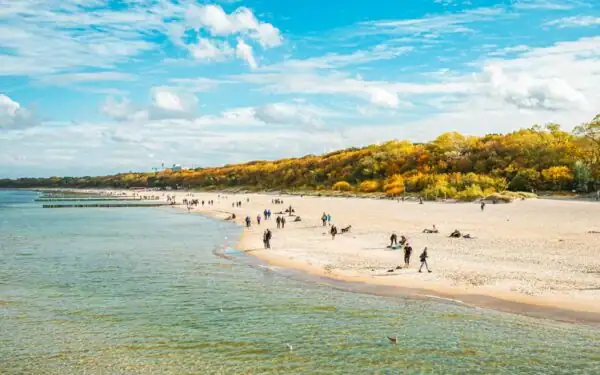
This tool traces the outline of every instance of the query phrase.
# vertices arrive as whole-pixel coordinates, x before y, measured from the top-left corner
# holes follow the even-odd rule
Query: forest
[[[414,143],[396,140],[360,148],[350,148],[321,155],[311,155],[274,161],[257,161],[220,167],[178,171],[167,170],[155,172],[125,173],[105,176],[30,178],[0,180],[0,188],[29,188],[38,187],[83,188],[99,187],[114,188],[144,187],[166,189],[178,188],[207,190],[236,188],[255,191],[285,191],[375,193],[395,197],[405,194],[419,195],[427,199],[450,198],[469,200],[503,192],[566,191],[589,192],[595,190],[600,182],[600,114],[590,122],[577,127],[571,132],[563,131],[558,124],[539,125],[506,134],[490,134],[483,136],[467,136],[454,132],[444,133],[429,143]]]

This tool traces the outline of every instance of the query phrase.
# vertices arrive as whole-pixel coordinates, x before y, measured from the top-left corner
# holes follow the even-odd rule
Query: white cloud
[[[0,129],[5,129],[9,130],[16,129],[20,129],[36,125],[37,124],[31,112],[21,106],[20,104],[4,94],[0,94]]]
[[[556,26],[559,28],[582,27],[588,27],[593,26],[600,25],[600,17],[588,16],[575,16],[571,17],[566,17],[562,18],[552,21],[546,23],[545,26]]]
[[[192,56],[197,60],[204,61],[223,61],[228,59],[233,54],[233,50],[226,41],[215,41],[204,38],[200,38],[197,43],[187,45],[188,50]]]
[[[452,13],[440,15],[436,15],[415,19],[388,20],[372,21],[361,23],[358,35],[374,35],[378,34],[399,35],[407,34],[418,35],[429,35],[436,38],[440,34],[473,32],[467,25],[476,22],[494,20],[507,15],[504,9],[500,7],[492,7],[490,8],[477,8],[457,13]]]
[[[132,81],[136,79],[135,75],[126,73],[111,71],[101,71],[99,72],[71,73],[63,74],[55,74],[43,76],[41,80],[46,83],[61,85],[78,83],[93,82],[104,82],[127,81]]]
[[[238,39],[238,42],[236,48],[236,56],[239,58],[244,60],[252,69],[256,69],[258,66],[254,57],[252,47],[244,42],[242,39]]]
[[[386,89],[381,87],[372,87],[367,91],[369,91],[370,99],[372,103],[376,105],[381,107],[396,108],[400,105],[400,101],[397,94]]]
[[[587,105],[586,99],[583,94],[572,87],[565,80],[556,77],[544,79],[536,78],[531,75],[523,73],[512,75],[505,73],[502,67],[491,65],[484,68],[483,79],[489,89],[486,89],[487,94],[521,108],[528,109],[558,110],[571,109],[584,109]]]
[[[282,44],[282,38],[278,29],[269,23],[259,21],[249,9],[242,7],[228,15],[218,6],[203,6],[191,5],[187,2],[174,2],[170,0],[126,1],[126,6],[119,9],[111,8],[106,1],[52,0],[20,0],[1,3],[0,49],[9,52],[0,54],[0,76],[20,75],[38,78],[45,75],[57,75],[46,79],[46,83],[76,83],[111,79],[109,74],[69,76],[61,74],[90,69],[117,70],[120,65],[144,54],[148,55],[162,53],[164,42],[155,36],[166,35],[180,48],[186,49],[190,55],[200,61],[223,61],[235,57],[235,49],[230,47],[223,38],[232,35],[240,35],[253,41],[265,48],[271,48]],[[186,46],[182,38],[193,25],[216,34]]]
[[[156,87],[151,90],[150,105],[143,107],[135,106],[128,98],[116,99],[109,96],[100,108],[102,113],[111,118],[118,121],[143,122],[168,119],[189,119],[193,118],[198,104],[198,98],[193,94],[180,89],[168,87]]]
[[[313,127],[319,127],[324,124],[321,116],[327,114],[316,108],[305,105],[298,104],[276,103],[272,103],[254,109],[254,116],[259,120],[267,124],[286,125],[301,125]]]
[[[513,3],[513,7],[517,9],[538,10],[569,10],[586,4],[584,2],[577,0],[517,0]]]
[[[391,46],[384,44],[380,44],[368,50],[358,50],[349,54],[330,53],[323,56],[301,59],[288,59],[281,63],[263,67],[262,70],[277,71],[284,71],[292,69],[299,70],[326,69],[333,69],[342,68],[347,66],[364,64],[375,61],[386,60],[390,60],[414,50],[414,48],[409,46]]]
[[[193,111],[198,102],[196,96],[182,93],[175,93],[172,89],[165,87],[160,87],[152,89],[152,101],[154,106],[161,111],[189,113]]]
[[[279,46],[282,42],[282,38],[278,29],[269,23],[261,22],[257,19],[250,9],[244,7],[240,7],[230,14],[227,14],[222,7],[215,5],[198,6],[193,5],[188,8],[186,15],[186,22],[191,26],[200,29],[207,29],[214,36],[246,35],[260,43],[263,47],[267,48]]]
[[[209,91],[217,87],[222,84],[232,83],[230,81],[224,80],[215,79],[204,77],[197,77],[193,78],[173,78],[168,81],[176,86],[186,90],[186,91],[195,93],[200,92],[204,92]]]
[[[431,84],[417,83],[407,83],[384,81],[373,81],[365,80],[360,77],[349,77],[348,75],[339,73],[321,74],[310,72],[280,72],[278,73],[258,73],[239,75],[230,78],[233,80],[260,85],[266,90],[278,93],[313,95],[339,95],[359,98],[380,107],[388,108],[411,107],[410,103],[402,98],[413,94],[452,93],[468,91],[468,83],[455,82]]]

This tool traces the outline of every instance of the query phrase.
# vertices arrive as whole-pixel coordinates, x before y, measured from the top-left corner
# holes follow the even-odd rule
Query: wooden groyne
[[[134,197],[128,198],[121,198],[117,197],[111,198],[107,197],[89,198],[91,197],[81,198],[69,198],[62,197],[58,198],[38,198],[33,201],[37,202],[41,202],[66,201],[76,202],[97,201],[134,201],[155,200],[159,199],[150,199],[132,198]]]
[[[165,203],[159,203],[137,204],[131,204],[99,203],[90,203],[88,204],[45,204],[41,207],[46,208],[128,208],[126,207],[133,208],[150,207],[171,206],[171,204]]]

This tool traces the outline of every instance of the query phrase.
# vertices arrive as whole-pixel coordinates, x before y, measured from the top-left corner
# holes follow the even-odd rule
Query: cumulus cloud
[[[207,61],[220,61],[235,57],[245,61],[253,69],[258,66],[251,46],[246,40],[254,41],[265,49],[282,45],[282,39],[280,31],[270,23],[259,21],[250,9],[243,7],[238,8],[230,14],[226,13],[219,5],[208,5],[202,6],[192,5],[187,8],[184,25],[176,26],[171,28],[171,35],[177,44],[186,48],[195,59]],[[207,32],[210,37],[202,37],[195,43],[187,44],[182,41],[187,27],[197,31],[199,35]],[[238,39],[235,49],[231,47],[226,38],[237,35]]]
[[[586,105],[586,100],[582,93],[571,87],[567,81],[557,77],[545,79],[536,78],[524,73],[514,74],[507,74],[502,67],[493,65],[486,66],[482,75],[483,81],[487,83],[489,88],[489,94],[515,106],[525,109],[535,109],[554,110],[584,108]]]
[[[32,113],[28,110],[22,107],[21,104],[4,94],[0,94],[0,129],[5,129],[10,130],[27,128],[36,125],[36,121]]]
[[[267,48],[279,46],[282,42],[282,38],[279,30],[269,23],[259,21],[255,16],[251,10],[245,7],[240,7],[230,14],[226,13],[223,8],[217,5],[207,5],[205,6],[191,6],[188,10],[186,16],[187,23],[196,28],[208,30],[211,35],[215,36],[246,35],[260,43],[261,46]]]

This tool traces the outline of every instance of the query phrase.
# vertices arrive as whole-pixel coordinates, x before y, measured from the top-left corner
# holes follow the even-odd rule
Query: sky
[[[471,135],[504,132],[554,121],[568,130],[600,114],[600,2],[596,0],[379,0],[375,1],[271,0],[0,0],[0,177],[100,175],[132,171],[146,171],[178,163],[189,168],[315,154],[398,139],[429,142],[443,132],[456,131]]]

